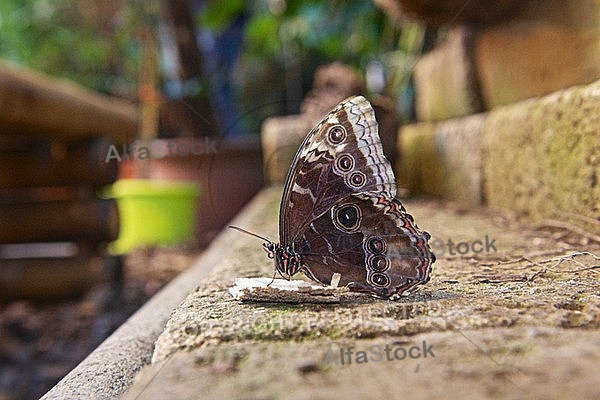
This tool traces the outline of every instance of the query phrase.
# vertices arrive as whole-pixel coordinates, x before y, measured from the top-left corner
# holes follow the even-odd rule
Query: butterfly
[[[309,132],[299,148],[288,173],[279,210],[279,244],[265,239],[263,246],[269,257],[274,260],[275,270],[288,280],[300,270],[311,279],[326,285],[330,283],[334,273],[340,273],[340,285],[346,285],[352,291],[361,292],[385,299],[395,299],[414,285],[427,283],[435,257],[429,246],[430,233],[419,230],[413,218],[396,198],[397,186],[391,165],[384,155],[373,108],[363,96],[355,96],[342,101]]]

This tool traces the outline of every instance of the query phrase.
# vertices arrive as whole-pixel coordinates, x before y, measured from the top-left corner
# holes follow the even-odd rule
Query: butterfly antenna
[[[257,234],[248,231],[238,227],[230,225],[228,227],[239,231],[258,238],[263,240],[263,241],[271,243],[271,241]],[[268,284],[268,288],[274,281],[277,275],[277,272],[282,273],[275,269],[272,279]]]
[[[277,274],[277,272],[275,269],[271,282],[270,280],[269,284],[267,284],[267,288],[268,286],[269,288],[274,281]]]
[[[271,241],[259,235],[248,231],[238,227],[230,225],[228,227],[239,231],[255,237],[267,242],[271,243]]]

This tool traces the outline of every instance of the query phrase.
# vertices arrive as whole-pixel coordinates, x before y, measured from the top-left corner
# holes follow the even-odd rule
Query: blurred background
[[[34,399],[44,394],[157,291],[192,263],[229,220],[267,183],[282,182],[301,138],[331,107],[352,94],[365,94],[374,105],[386,154],[394,164],[403,192],[423,193],[453,200],[467,206],[490,204],[510,208],[524,215],[552,212],[557,204],[591,219],[598,212],[595,169],[589,177],[590,187],[575,189],[568,201],[554,200],[538,186],[527,195],[540,196],[540,202],[523,201],[514,193],[522,178],[505,179],[515,168],[503,154],[496,162],[497,179],[485,179],[480,153],[472,150],[468,127],[431,139],[435,123],[476,114],[600,79],[600,3],[595,0],[492,1],[368,0],[333,1],[259,0],[243,1],[174,0],[3,0],[0,4],[0,399]],[[176,150],[174,156],[160,156],[169,146]],[[577,171],[584,158],[571,163]],[[498,189],[488,182],[506,185]]]
[[[195,122],[203,129],[202,134],[218,135],[230,130],[239,134],[257,134],[260,130],[260,124],[266,116],[298,112],[303,95],[311,88],[315,68],[332,61],[341,61],[363,72],[369,65],[400,76],[394,80],[388,78],[378,90],[397,94],[399,81],[408,78],[389,65],[405,62],[405,56],[414,54],[419,29],[409,24],[404,28],[392,21],[372,1],[349,1],[345,2],[260,0],[247,2],[176,1],[172,2],[110,1],[101,4],[91,1],[6,1],[1,5],[2,27],[1,59],[55,76],[66,78],[99,92],[124,98],[134,102],[139,101],[141,82],[149,72],[167,102],[183,98],[207,106]],[[161,135],[180,135],[185,127],[172,127],[162,120]],[[154,62],[145,51],[149,47],[157,50],[159,68],[153,72],[147,65]],[[206,127],[206,122],[220,122]]]
[[[407,119],[411,117],[408,65],[421,50],[425,28],[415,22],[400,26],[372,1],[185,1],[6,0],[0,3],[0,231],[0,399],[34,399],[46,392],[168,281],[189,266],[215,234],[264,184],[259,135],[266,117],[300,113],[303,99],[312,86],[316,68],[335,61],[352,84],[363,88],[365,71],[371,71],[373,92],[392,94]],[[141,231],[169,231],[169,226],[149,228],[147,221],[171,206],[173,196],[146,211],[146,215],[124,216],[145,206],[126,202],[140,190],[163,191],[157,188],[118,186],[113,184],[131,178],[160,182],[186,181],[198,184],[195,212],[197,223],[178,240],[139,237]],[[217,154],[140,161],[140,148],[162,140],[190,144],[206,136],[217,143]],[[167,219],[180,218],[179,224],[191,217],[167,215]],[[128,147],[137,139],[138,153]]]

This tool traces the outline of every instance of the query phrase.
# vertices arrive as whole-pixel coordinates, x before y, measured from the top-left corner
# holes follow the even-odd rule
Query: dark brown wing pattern
[[[341,103],[314,128],[309,133],[301,145],[288,174],[280,209],[280,240],[282,244],[295,239],[307,226],[310,222],[327,211],[338,200],[354,193],[366,191],[385,193],[390,197],[394,197],[396,193],[396,182],[389,162],[383,155],[383,150],[378,133],[378,126],[371,104],[363,96],[356,96]]]
[[[371,293],[379,297],[388,298],[398,293],[402,293],[417,284],[428,282],[431,266],[435,259],[428,246],[429,234],[418,230],[411,216],[407,214],[400,202],[375,193],[360,193],[340,200],[326,213],[311,223],[298,242],[297,252],[301,255],[304,265],[303,271],[311,278],[325,284],[329,283],[333,274],[337,272],[341,274],[341,285],[350,285],[352,290]]]
[[[280,208],[280,244],[266,243],[265,248],[275,259],[276,269],[291,275],[300,269],[313,280],[329,285],[334,272],[341,273],[341,285],[347,285],[354,291],[365,292],[381,298],[394,298],[417,284],[427,282],[435,258],[428,245],[429,233],[420,231],[400,202],[396,198],[396,182],[389,161],[385,158],[378,133],[378,126],[371,104],[362,96],[356,96],[343,101],[317,125],[305,138],[292,164],[286,183]]]

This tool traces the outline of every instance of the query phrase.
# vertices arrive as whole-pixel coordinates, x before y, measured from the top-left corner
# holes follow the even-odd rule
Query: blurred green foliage
[[[212,1],[200,16],[199,26],[217,31],[224,29],[244,12],[248,17],[245,33],[245,55],[259,59],[278,60],[283,61],[291,50],[302,60],[303,55],[320,58],[321,62],[339,60],[359,67],[382,52],[392,50],[396,42],[397,36],[383,12],[369,0],[257,0],[250,2],[233,0],[226,2]]]
[[[139,69],[140,47],[135,38],[137,29],[146,16],[140,3],[119,1],[65,0],[1,0],[0,5],[0,58],[56,76],[69,78],[88,87],[107,93],[119,94],[128,97],[135,96],[136,81]]]
[[[244,20],[243,47],[231,76],[227,77],[236,89],[239,108],[246,110],[256,106],[256,99],[260,97],[262,104],[272,104],[258,112],[257,121],[268,115],[298,111],[299,101],[312,84],[314,70],[320,65],[333,61],[342,61],[361,70],[370,62],[398,50],[401,33],[374,4],[371,0],[212,0],[195,2],[195,6],[202,5],[197,16],[197,29],[219,35],[240,18]],[[160,26],[166,27],[159,0],[0,0],[0,58],[5,59],[53,75],[68,78],[95,90],[136,99],[140,75],[142,51],[139,39],[144,29],[150,29],[158,36]]]
[[[256,122],[270,115],[294,113],[299,111],[300,101],[312,85],[315,70],[318,66],[335,61],[340,61],[362,71],[369,62],[378,59],[382,54],[395,50],[401,33],[371,0],[262,0],[246,1],[234,0],[229,2],[212,1],[201,12],[198,19],[198,26],[219,35],[239,18],[244,18],[244,45],[237,64],[237,72],[234,76],[240,110],[252,110]],[[262,106],[258,110],[256,99],[260,99]],[[255,122],[253,129],[258,129]]]

